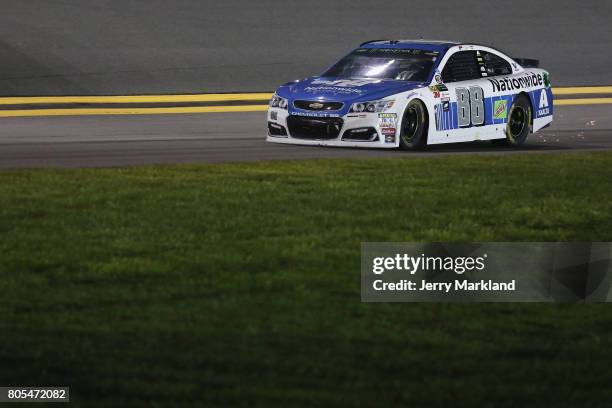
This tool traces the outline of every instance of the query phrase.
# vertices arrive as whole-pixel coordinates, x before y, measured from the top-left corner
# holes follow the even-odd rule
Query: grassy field
[[[75,170],[0,171],[0,385],[69,385],[76,405],[116,406],[130,403],[151,406],[182,405],[237,406],[454,406],[458,403],[485,406],[608,406],[612,398],[612,310],[609,305],[470,304],[360,304],[359,250],[361,241],[612,241],[612,153],[571,154],[314,161]]]

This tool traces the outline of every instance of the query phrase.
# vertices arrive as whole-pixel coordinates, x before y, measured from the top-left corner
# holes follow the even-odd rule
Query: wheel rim
[[[409,106],[406,111],[402,123],[402,138],[404,142],[409,144],[413,141],[419,127],[419,116],[417,108],[414,106]]]
[[[520,106],[516,106],[511,110],[510,118],[508,124],[511,136],[515,138],[521,135],[525,127],[526,123],[527,114],[524,108]]]

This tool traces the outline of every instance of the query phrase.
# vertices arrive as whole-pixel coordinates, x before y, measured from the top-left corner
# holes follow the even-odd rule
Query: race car
[[[309,145],[415,149],[434,144],[489,140],[511,146],[521,146],[530,132],[535,132],[549,125],[553,118],[553,96],[548,72],[538,68],[538,60],[511,58],[498,50],[487,46],[441,41],[387,40],[365,42],[320,75],[287,83],[279,87],[269,102],[267,138],[269,142]]]

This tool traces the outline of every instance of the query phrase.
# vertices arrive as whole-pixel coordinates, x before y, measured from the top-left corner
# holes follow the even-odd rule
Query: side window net
[[[507,75],[512,74],[512,69],[509,63],[504,59],[495,54],[485,51],[481,51],[482,58],[483,58],[486,71],[488,76],[492,76]]]
[[[481,78],[481,73],[476,58],[476,51],[461,51],[452,55],[447,62],[442,72],[442,78],[444,82],[455,82]]]

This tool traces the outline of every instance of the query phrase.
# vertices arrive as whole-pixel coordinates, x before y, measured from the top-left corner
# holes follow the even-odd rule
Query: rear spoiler
[[[539,66],[539,60],[534,59],[520,58],[513,58],[516,62],[524,68],[538,68]]]

